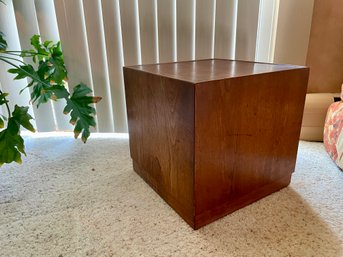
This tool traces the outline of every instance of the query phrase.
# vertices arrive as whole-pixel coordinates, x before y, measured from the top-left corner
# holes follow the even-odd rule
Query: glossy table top
[[[298,69],[307,68],[302,66],[280,64],[260,63],[255,62],[239,61],[220,59],[207,59],[205,60],[200,60],[179,62],[156,64],[139,65],[127,67],[145,72],[176,79],[193,83],[199,83],[209,81],[231,78],[247,76],[258,74],[282,71],[285,70]]]

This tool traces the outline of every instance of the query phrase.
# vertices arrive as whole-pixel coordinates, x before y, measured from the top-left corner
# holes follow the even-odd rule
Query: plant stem
[[[21,68],[21,67],[14,64],[0,56],[0,60],[1,60],[22,71],[29,77],[33,80],[37,82],[41,83],[48,87],[51,87],[51,85],[39,79],[38,79],[34,76],[25,70]],[[9,59],[13,59],[15,58],[11,58]]]
[[[24,56],[20,55],[22,54],[13,53],[13,51],[3,51],[5,52],[1,52],[1,54],[5,54],[19,57],[32,57],[37,55],[38,54],[28,52],[24,54],[28,54]]]
[[[11,114],[9,106],[7,102],[5,102],[5,103],[7,110],[8,114],[8,118],[11,118]],[[0,94],[3,94],[2,90],[0,90]]]
[[[5,60],[5,59],[12,60],[16,61],[25,65],[27,65],[26,63],[22,61],[15,58],[10,57],[6,56],[0,56],[0,60],[2,60],[13,66],[14,66],[16,65],[10,62]]]
[[[36,56],[45,58],[49,58],[49,55],[47,54],[38,53],[24,50],[22,51],[10,51],[6,50],[6,51],[0,53],[1,55],[2,53],[16,56],[24,58],[27,57],[32,57]],[[24,57],[23,55],[24,53]]]
[[[6,50],[6,52],[13,53],[17,53],[28,52],[26,51],[12,51]]]

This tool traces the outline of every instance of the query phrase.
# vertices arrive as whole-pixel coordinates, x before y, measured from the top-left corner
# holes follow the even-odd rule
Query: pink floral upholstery
[[[330,156],[342,170],[343,168],[343,134],[342,130],[343,126],[343,101],[339,102],[336,102],[330,105],[327,114],[325,122],[324,131],[324,144],[326,149]],[[341,99],[343,100],[343,84],[342,89]]]

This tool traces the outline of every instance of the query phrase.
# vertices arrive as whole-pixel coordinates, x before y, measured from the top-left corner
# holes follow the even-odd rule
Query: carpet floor
[[[258,257],[262,256],[279,257],[301,257],[314,256],[343,257],[343,172],[338,169],[327,155],[321,143],[300,142],[296,169],[290,186],[196,231],[190,228],[133,170],[129,154],[128,139],[116,136],[91,138],[85,146],[68,135],[48,137],[44,134],[32,137],[26,137],[26,148],[28,155],[22,166],[11,164],[0,168],[0,257],[60,257],[97,256],[101,257],[172,256]]]

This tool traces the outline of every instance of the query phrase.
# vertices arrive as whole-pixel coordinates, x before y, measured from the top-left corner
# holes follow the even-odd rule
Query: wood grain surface
[[[261,188],[280,180],[289,182],[291,174],[294,170],[303,111],[308,73],[305,69],[294,70],[270,73],[217,81],[197,84],[195,92],[195,174],[196,216],[225,204],[226,212],[231,212],[237,208],[229,206],[244,201],[244,197],[252,192],[255,193],[248,198],[257,200],[267,193]],[[282,187],[289,184],[281,183]],[[198,221],[203,224],[204,220]]]
[[[188,83],[141,72],[136,70],[124,68],[124,72],[130,141],[130,146],[131,156],[135,163],[134,167],[136,172],[140,174],[183,218],[189,222],[193,222],[194,210],[193,182],[194,174],[194,86]]]
[[[306,91],[309,70],[305,67],[298,66],[263,64],[224,60],[205,60],[199,61],[128,67],[124,68],[125,85],[130,141],[130,149],[135,171],[150,185],[195,229],[253,202],[288,185],[294,170]]]
[[[276,64],[241,61],[221,59],[207,59],[203,60],[189,61],[179,62],[175,62],[159,64],[142,65],[132,66],[129,68],[161,76],[189,82],[194,84],[203,82],[233,78],[260,74],[301,68],[303,66],[290,65]]]

